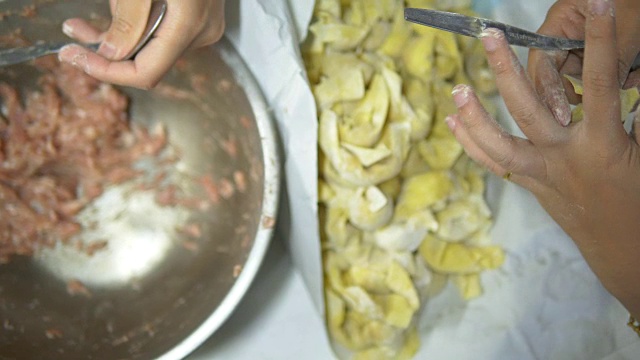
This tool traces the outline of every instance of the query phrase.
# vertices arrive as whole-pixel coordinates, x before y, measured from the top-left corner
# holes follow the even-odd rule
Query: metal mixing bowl
[[[0,265],[0,359],[178,359],[187,355],[211,335],[231,313],[256,275],[271,238],[278,204],[280,171],[275,131],[259,89],[247,68],[228,42],[223,40],[217,45],[190,53],[180,68],[172,70],[163,83],[192,95],[182,99],[164,95],[161,91],[123,90],[131,97],[131,121],[146,125],[162,122],[167,127],[170,144],[180,152],[180,160],[174,170],[176,178],[212,174],[215,179],[231,178],[237,170],[247,175],[247,188],[204,212],[157,206],[148,196],[137,194],[125,185],[112,188],[80,215],[86,223],[98,221],[100,226],[87,232],[90,238],[108,237],[108,247],[89,256],[65,245],[43,251],[33,258],[16,257],[8,264]],[[11,15],[0,22],[0,34],[6,34],[19,26],[30,40],[63,40],[60,30],[61,20],[73,16],[92,17],[108,15],[108,1],[37,1],[37,17],[29,19]],[[0,69],[0,79],[24,89],[32,89],[38,72],[29,64]],[[202,238],[187,249],[176,227],[187,221],[202,223]],[[68,282],[78,279],[90,292],[89,296],[71,296],[67,290]],[[0,11],[23,8],[34,1],[0,2]],[[237,156],[233,157],[219,145],[232,138],[237,141]],[[191,92],[193,75],[205,80],[199,92]],[[190,191],[196,196],[204,196],[194,187]]]

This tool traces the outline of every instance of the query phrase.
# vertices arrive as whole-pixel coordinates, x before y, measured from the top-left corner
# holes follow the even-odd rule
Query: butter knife
[[[404,11],[405,20],[422,25],[431,27],[467,36],[479,38],[484,30],[488,28],[495,28],[503,31],[509,44],[517,46],[547,50],[571,50],[584,48],[585,43],[581,40],[575,40],[564,38],[552,37],[539,34],[492,20],[448,12],[428,9],[406,8]]]

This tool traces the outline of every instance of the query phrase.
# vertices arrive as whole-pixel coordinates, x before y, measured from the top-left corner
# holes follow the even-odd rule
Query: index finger
[[[189,44],[181,41],[181,37],[165,36],[151,39],[147,45],[138,53],[134,60],[128,61],[111,61],[78,45],[69,45],[63,48],[58,54],[60,61],[66,62],[80,68],[88,74],[101,81],[118,85],[129,86],[144,89],[152,89],[171,68]]]

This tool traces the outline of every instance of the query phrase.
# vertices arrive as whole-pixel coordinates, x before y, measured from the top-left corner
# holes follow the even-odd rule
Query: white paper
[[[627,359],[640,358],[640,343],[636,334],[626,326],[627,314],[623,307],[603,289],[571,241],[549,217],[530,194],[514,185],[493,177],[490,181],[489,201],[495,211],[494,242],[506,248],[507,257],[503,268],[483,274],[484,296],[470,302],[461,301],[452,285],[427,305],[420,324],[422,345],[416,359]],[[287,241],[294,264],[302,276],[319,315],[324,317],[321,261],[317,214],[317,120],[313,98],[307,82],[299,50],[299,43],[305,35],[313,6],[313,1],[242,0],[228,5],[239,9],[229,9],[229,16],[236,17],[227,31],[228,36],[248,64],[262,88],[280,132],[284,162],[286,199],[279,220],[279,231]],[[531,30],[538,28],[553,1],[499,0],[477,0],[476,7],[484,15]],[[500,121],[517,133],[507,111],[501,106]],[[517,49],[519,57],[526,60],[526,50]]]
[[[288,244],[295,267],[300,271],[317,309],[322,313],[322,273],[320,247],[318,236],[317,199],[317,122],[315,118],[315,103],[307,81],[298,45],[305,33],[313,7],[313,1],[242,0],[232,5],[240,8],[231,17],[238,17],[237,26],[227,30],[227,35],[247,63],[261,87],[278,127],[282,143],[283,169],[285,173],[284,196],[279,217],[278,230]]]

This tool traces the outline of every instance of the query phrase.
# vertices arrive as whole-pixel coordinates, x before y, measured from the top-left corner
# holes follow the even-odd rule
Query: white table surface
[[[429,318],[429,335],[423,342],[423,349],[415,359],[481,359],[500,360],[512,358],[522,359],[587,360],[619,360],[640,359],[640,342],[633,332],[625,326],[626,312],[601,286],[582,259],[573,244],[539,207],[530,194],[508,185],[509,196],[503,195],[500,210],[509,214],[494,233],[496,242],[508,250],[507,262],[501,270],[487,273],[485,295],[468,305],[466,311],[458,311],[446,321],[448,306],[438,307],[435,300],[430,306],[434,315]],[[220,359],[243,360],[280,359],[329,360],[334,359],[324,331],[323,321],[314,307],[300,275],[294,269],[284,243],[275,237],[258,276],[231,317],[206,343],[189,356],[188,360]],[[554,0],[527,1],[505,0],[477,0],[495,10],[491,17],[530,29],[536,29]],[[259,11],[271,13],[279,0],[254,0]],[[280,33],[282,24],[268,17],[262,28],[272,25]],[[245,32],[246,42],[255,40],[255,31],[251,25]],[[230,23],[229,30],[241,38],[243,33]],[[264,49],[279,54],[280,46]],[[518,49],[521,60],[526,58],[526,50]],[[279,92],[267,92],[277,101]],[[230,19],[241,18],[237,11]],[[230,3],[248,5],[251,1]],[[438,302],[446,304],[447,298],[440,298]],[[266,73],[252,69],[264,77]]]
[[[211,338],[186,359],[191,360],[227,359],[240,360],[277,360],[288,359],[325,360],[334,358],[327,342],[321,317],[314,308],[300,276],[294,269],[283,243],[276,237],[272,243],[262,266],[254,282],[233,314]]]

